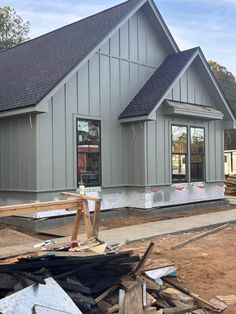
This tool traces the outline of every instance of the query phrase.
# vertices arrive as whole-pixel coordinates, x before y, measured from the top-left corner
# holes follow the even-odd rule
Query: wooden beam
[[[102,199],[90,196],[73,193],[67,192],[61,192],[60,194],[67,197],[72,197],[77,198],[83,200],[94,201],[98,201]]]
[[[41,202],[34,203],[24,204],[5,206],[0,207],[0,217],[6,217],[20,215],[25,214],[29,214],[39,212],[50,211],[62,209],[71,210],[76,210],[81,209],[82,211],[82,206],[83,200],[75,199],[77,200],[61,200],[57,201]]]
[[[78,237],[79,230],[80,224],[83,214],[84,213],[80,210],[77,210],[75,221],[72,233],[71,241],[76,241]]]
[[[88,205],[88,201],[87,200],[83,200],[82,207],[83,205],[84,220],[85,226],[87,237],[88,239],[92,237],[92,227],[90,214]]]
[[[93,225],[92,236],[97,237],[98,237],[99,227],[100,220],[100,216],[101,212],[100,213],[101,203],[101,199],[100,199],[96,201],[95,202],[94,212],[93,221]]]
[[[224,229],[225,228],[230,226],[230,224],[225,224],[217,228],[212,229],[206,232],[200,234],[189,239],[179,243],[171,247],[171,249],[176,249],[182,247],[195,241],[209,235],[217,232]]]

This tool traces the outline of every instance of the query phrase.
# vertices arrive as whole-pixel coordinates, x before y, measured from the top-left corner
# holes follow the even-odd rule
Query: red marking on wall
[[[204,185],[200,186],[196,186],[198,187],[196,188],[203,189],[206,187]]]
[[[184,189],[184,187],[178,187],[174,190],[181,191],[185,190]]]

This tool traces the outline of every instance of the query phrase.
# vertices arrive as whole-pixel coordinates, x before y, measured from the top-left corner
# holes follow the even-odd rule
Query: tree
[[[223,66],[214,61],[208,61],[209,65],[210,65],[212,70],[215,75],[217,80],[223,91],[235,115],[236,115],[236,79],[234,75]],[[232,149],[236,149],[236,131],[234,130],[227,130],[225,133],[225,149],[228,150]]]
[[[0,52],[10,48],[19,44],[29,39],[28,35],[30,28],[30,24],[27,20],[25,23],[22,18],[18,15],[17,14],[15,10],[7,6],[3,6],[5,7],[0,7]]]

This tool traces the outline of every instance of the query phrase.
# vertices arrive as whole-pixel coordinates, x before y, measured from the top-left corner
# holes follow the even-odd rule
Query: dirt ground
[[[184,247],[175,250],[171,250],[171,246],[199,234],[199,232],[161,237],[158,237],[129,244],[127,247],[147,247],[151,240],[155,243],[155,248],[162,250],[160,255],[174,262],[177,268],[177,283],[182,286],[189,289],[203,298],[209,301],[212,297],[221,296],[236,295],[236,227],[230,227],[189,244]],[[236,314],[236,304],[228,307],[224,312],[224,314]]]
[[[161,251],[161,256],[166,258],[173,262],[177,267],[177,280],[180,285],[189,289],[193,292],[200,295],[204,299],[209,300],[219,295],[223,296],[236,295],[236,227],[230,227],[201,239],[176,250],[172,250],[171,246],[200,233],[196,232],[162,237],[157,237],[152,239],[131,243],[126,247],[136,247],[145,249],[152,240],[155,244],[155,248]],[[181,213],[142,218],[143,217],[115,218],[103,221],[101,224],[101,229],[108,229],[154,221],[193,215],[193,212],[185,213]],[[40,239],[39,241],[57,237],[52,235],[39,234],[28,230],[8,226],[8,228],[22,232],[32,237]],[[64,233],[64,235],[71,235],[72,225],[66,225],[56,233]],[[236,304],[227,308],[224,312],[226,314],[236,314]],[[21,242],[19,236],[12,233],[11,238],[12,244]],[[195,214],[200,214],[218,210],[219,209],[205,209]],[[7,226],[0,225],[0,231]],[[224,209],[231,209],[231,207],[227,207]]]

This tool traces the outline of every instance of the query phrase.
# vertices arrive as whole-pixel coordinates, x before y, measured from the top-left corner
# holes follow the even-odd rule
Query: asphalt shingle
[[[0,53],[0,111],[2,111],[36,105],[76,66],[124,19],[140,0],[130,0],[97,14],[56,30],[8,50]]]
[[[199,48],[197,47],[171,55],[166,58],[161,65],[152,76],[139,92],[120,115],[119,118],[120,119],[135,117],[140,116],[145,116],[151,113],[152,111],[164,95],[180,73],[181,71],[191,58],[193,55]]]

